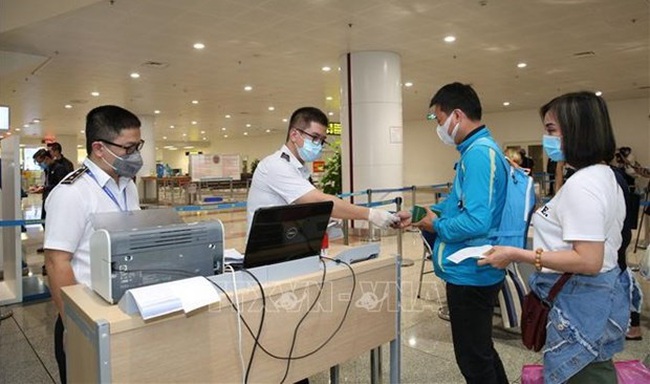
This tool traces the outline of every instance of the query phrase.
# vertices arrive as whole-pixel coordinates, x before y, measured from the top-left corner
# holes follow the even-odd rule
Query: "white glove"
[[[382,229],[387,229],[393,224],[397,223],[400,221],[399,217],[385,210],[377,209],[370,208],[369,213],[368,221],[374,225]]]

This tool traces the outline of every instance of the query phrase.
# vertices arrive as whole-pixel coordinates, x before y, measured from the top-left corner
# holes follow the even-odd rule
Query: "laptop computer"
[[[251,268],[293,260],[320,254],[322,241],[328,225],[333,206],[333,201],[268,207],[261,208],[255,211],[244,255],[243,268]]]

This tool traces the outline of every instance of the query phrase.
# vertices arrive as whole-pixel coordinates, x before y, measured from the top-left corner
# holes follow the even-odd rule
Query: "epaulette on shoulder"
[[[71,173],[63,179],[60,183],[61,184],[72,184],[82,176],[88,169],[84,164],[83,166]]]
[[[287,153],[283,152],[282,151],[281,158],[287,161],[288,162],[290,162],[290,157]]]

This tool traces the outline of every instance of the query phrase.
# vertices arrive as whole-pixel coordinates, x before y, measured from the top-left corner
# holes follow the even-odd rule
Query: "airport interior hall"
[[[473,0],[469,1],[375,0],[0,0],[0,384],[29,383],[482,383],[604,382],[650,384],[650,0]],[[541,341],[531,347],[530,300],[539,297],[549,311]]]

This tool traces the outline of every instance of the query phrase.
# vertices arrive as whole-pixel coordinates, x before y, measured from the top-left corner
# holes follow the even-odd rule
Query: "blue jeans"
[[[509,383],[504,368],[497,352],[494,348],[492,337],[492,321],[495,304],[503,282],[490,286],[462,286],[446,283],[446,289],[454,349],[457,364],[467,383],[496,384]]]

